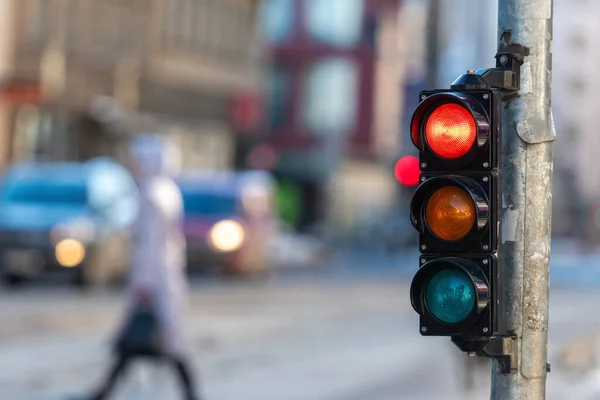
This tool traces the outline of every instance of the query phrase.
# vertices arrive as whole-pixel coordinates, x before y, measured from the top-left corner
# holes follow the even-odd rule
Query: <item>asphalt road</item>
[[[408,302],[408,283],[401,259],[389,260],[388,269],[372,258],[357,259],[353,268],[343,268],[335,262],[325,270],[286,272],[262,282],[238,282],[198,281],[193,284],[188,323],[189,344],[196,371],[202,379],[202,391],[207,400],[319,400],[486,399],[489,392],[489,369],[484,365],[479,367],[477,387],[466,394],[463,385],[466,358],[455,349],[448,338],[422,338],[417,331],[417,319]],[[120,314],[122,301],[119,291],[101,290],[84,295],[57,283],[32,285],[19,292],[0,292],[0,399],[23,400],[67,399],[70,394],[84,393],[99,380],[109,361],[108,342]],[[550,358],[554,366],[548,381],[548,399],[591,399],[599,395],[596,336],[600,329],[600,291],[593,287],[565,283],[552,289],[550,324]],[[177,399],[175,380],[166,367],[138,365],[119,389],[118,399]]]

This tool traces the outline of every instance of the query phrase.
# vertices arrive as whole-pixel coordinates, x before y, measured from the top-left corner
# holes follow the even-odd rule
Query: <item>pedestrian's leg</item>
[[[200,400],[199,396],[195,393],[194,380],[190,371],[188,363],[184,360],[180,358],[175,358],[172,360],[176,368],[178,374],[185,393],[185,400]]]
[[[121,354],[116,361],[113,366],[106,380],[96,393],[92,398],[94,400],[105,400],[110,393],[114,387],[118,378],[124,373],[128,364],[130,360],[130,356],[125,354]]]

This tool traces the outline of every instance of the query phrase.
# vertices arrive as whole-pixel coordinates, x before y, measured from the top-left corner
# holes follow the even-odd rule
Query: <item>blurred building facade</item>
[[[437,36],[434,43],[436,55],[436,80],[434,86],[442,88],[449,87],[453,81],[467,70],[494,67],[498,39],[497,30],[498,0],[428,0],[429,4],[438,9],[434,14],[438,17],[436,32]]]
[[[2,30],[0,73],[1,84],[0,127],[2,134],[2,163],[37,157],[52,159],[87,159],[100,154],[124,158],[124,149],[130,135],[147,130],[160,130],[172,136],[184,150],[184,168],[230,168],[234,165],[238,138],[256,133],[261,83],[261,66],[257,19],[258,1],[252,0],[0,0],[0,26]]]
[[[600,214],[595,212],[600,204],[600,163],[597,151],[600,146],[600,136],[597,131],[598,104],[600,103],[600,93],[597,89],[598,85],[593,77],[600,58],[600,3],[592,1],[555,0],[553,59],[553,109],[557,132],[555,152],[554,182],[554,230],[558,233],[578,236],[582,235],[588,239],[600,240]]]
[[[387,199],[386,192],[393,192],[393,173],[381,166],[382,158],[389,157],[397,143],[399,125],[398,114],[400,105],[397,31],[398,27],[398,0],[264,0],[262,10],[263,32],[271,64],[267,89],[268,119],[265,128],[269,145],[276,149],[278,160],[275,171],[280,180],[295,185],[302,198],[299,207],[303,211],[298,223],[301,227],[329,218],[332,212],[339,214],[354,214],[360,203],[371,206],[381,203],[380,199]]]

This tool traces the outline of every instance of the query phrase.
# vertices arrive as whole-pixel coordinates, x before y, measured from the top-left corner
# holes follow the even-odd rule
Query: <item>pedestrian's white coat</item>
[[[124,319],[128,319],[141,293],[151,294],[154,308],[157,313],[162,336],[163,352],[180,357],[184,351],[184,333],[183,322],[188,289],[185,274],[185,238],[182,231],[183,205],[181,193],[172,177],[178,172],[181,156],[178,148],[164,138],[153,135],[144,135],[135,140],[132,147],[132,159],[137,175],[140,194],[140,214],[135,228],[128,291],[129,303]]]

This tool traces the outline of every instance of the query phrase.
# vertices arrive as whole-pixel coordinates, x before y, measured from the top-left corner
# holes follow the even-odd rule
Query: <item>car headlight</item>
[[[218,250],[224,252],[234,251],[240,248],[245,239],[245,232],[243,227],[239,222],[232,220],[223,220],[214,225],[210,233],[211,244]]]
[[[74,239],[64,239],[57,243],[55,247],[55,255],[56,259],[61,266],[68,268],[74,267],[80,264],[84,260],[86,251],[85,250],[85,246],[80,242]]]

